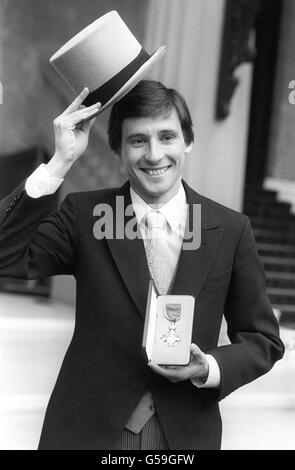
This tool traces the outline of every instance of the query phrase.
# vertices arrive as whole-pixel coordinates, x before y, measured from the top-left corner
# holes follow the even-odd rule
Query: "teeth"
[[[156,176],[161,175],[166,172],[169,168],[169,166],[167,166],[167,167],[155,170],[145,169],[144,170],[146,173],[152,176]]]

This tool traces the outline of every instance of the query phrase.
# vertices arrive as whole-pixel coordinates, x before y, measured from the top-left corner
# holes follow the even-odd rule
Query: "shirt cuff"
[[[33,198],[38,198],[42,196],[49,195],[55,193],[64,180],[63,178],[58,178],[50,175],[45,164],[41,163],[36,169],[28,178],[25,185],[25,189],[28,195]]]
[[[191,379],[191,381],[196,387],[201,388],[218,388],[220,385],[221,378],[220,377],[220,370],[218,364],[216,360],[213,356],[209,355],[206,354],[206,358],[208,362],[209,367],[209,371],[207,379],[205,383],[203,382],[198,378]]]

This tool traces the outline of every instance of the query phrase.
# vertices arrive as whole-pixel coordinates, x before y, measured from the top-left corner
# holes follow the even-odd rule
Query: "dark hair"
[[[194,135],[191,116],[187,105],[183,97],[176,90],[166,88],[162,83],[152,80],[142,80],[127,94],[123,98],[113,105],[110,115],[108,125],[108,139],[110,147],[115,153],[119,154],[121,148],[122,128],[122,124],[125,118],[150,117],[156,117],[162,115],[168,115],[174,107],[179,118],[186,145],[190,145],[194,140]]]

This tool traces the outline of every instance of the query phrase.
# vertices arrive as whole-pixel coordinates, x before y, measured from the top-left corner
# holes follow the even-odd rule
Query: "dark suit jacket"
[[[171,449],[220,449],[222,428],[218,402],[239,387],[266,373],[283,354],[283,346],[278,335],[278,326],[265,290],[264,271],[258,256],[248,218],[197,194],[184,183],[189,204],[202,204],[202,246],[196,251],[182,251],[172,293],[193,295],[196,299],[192,341],[217,360],[221,373],[221,389],[198,389],[189,381],[173,383],[151,371],[147,366],[141,348],[149,275],[142,239],[97,240],[93,234],[93,227],[97,217],[93,216],[94,207],[101,202],[115,207],[116,195],[124,195],[126,205],[131,203],[128,182],[122,188],[68,194],[58,211],[48,215],[52,195],[34,199],[27,197],[23,183],[0,203],[0,275],[30,279],[59,274],[73,274],[77,284],[75,330],[47,408],[39,449],[111,449],[145,390],[149,388],[152,392],[158,414]],[[223,312],[228,324],[228,334],[232,344],[221,347],[217,346]]]

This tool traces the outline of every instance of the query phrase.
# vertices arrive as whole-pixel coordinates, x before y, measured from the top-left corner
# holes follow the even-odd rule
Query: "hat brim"
[[[160,47],[157,51],[152,54],[151,56],[136,72],[113,97],[106,103],[95,113],[89,117],[82,121],[85,121],[91,119],[100,114],[113,104],[118,101],[124,96],[147,74],[149,70],[155,63],[158,60],[163,56],[166,50],[166,45]]]

